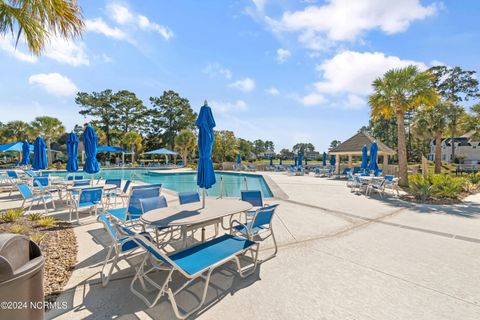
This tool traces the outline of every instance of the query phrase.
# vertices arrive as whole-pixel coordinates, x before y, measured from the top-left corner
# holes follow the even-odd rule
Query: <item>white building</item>
[[[468,133],[466,135],[459,137],[453,139],[455,146],[455,157],[458,157],[462,163],[469,164],[476,164],[480,163],[480,141],[473,141]],[[447,162],[451,162],[452,142],[452,138],[442,139],[441,146],[441,157],[442,161]],[[435,140],[432,140],[430,146],[430,152],[428,156],[429,160],[435,160]]]

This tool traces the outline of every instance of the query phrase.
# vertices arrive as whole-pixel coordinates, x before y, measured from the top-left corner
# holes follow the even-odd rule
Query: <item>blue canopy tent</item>
[[[24,141],[22,145],[22,160],[20,163],[20,165],[24,165],[25,166],[30,164],[30,154],[31,150],[30,145],[28,141]]]
[[[208,105],[206,99],[204,104],[201,108],[198,117],[196,121],[196,125],[199,131],[198,138],[198,146],[199,156],[197,178],[197,185],[201,188],[203,188],[203,208],[205,205],[205,190],[212,187],[216,182],[215,174],[211,157],[214,140],[214,131],[213,129],[216,125],[211,109]]]
[[[124,165],[125,161],[125,154],[128,153],[128,150],[119,147],[113,146],[98,146],[97,151],[97,153],[121,153],[122,155],[122,162]],[[133,159],[132,157],[132,161],[133,163]]]
[[[168,149],[164,148],[159,148],[161,149],[152,150],[144,153],[144,155],[165,155],[166,159],[167,164],[168,162],[168,155],[177,155],[177,153]]]
[[[83,138],[84,148],[86,156],[86,160],[84,164],[83,171],[90,174],[94,174],[100,172],[100,167],[98,162],[96,158],[97,150],[98,139],[95,131],[92,126],[87,126],[83,134]]]
[[[45,142],[41,136],[38,136],[34,143],[34,155],[32,163],[32,168],[35,170],[43,170],[48,168],[47,150]]]
[[[368,153],[367,147],[365,144],[362,148],[362,157],[361,168],[365,170],[366,168],[367,170],[368,162],[368,158],[367,151]]]
[[[326,152],[323,152],[322,159],[322,165],[324,168],[327,164],[327,156]]]
[[[67,172],[74,172],[78,171],[78,147],[79,141],[77,135],[73,132],[71,132],[67,137],[66,143],[67,147],[67,154],[68,158],[66,168]]]
[[[378,148],[377,144],[378,143],[374,142],[370,145],[370,162],[368,168],[369,170],[374,171],[378,170],[377,158]]]
[[[300,166],[302,165],[302,152],[300,151],[298,152],[297,165]]]

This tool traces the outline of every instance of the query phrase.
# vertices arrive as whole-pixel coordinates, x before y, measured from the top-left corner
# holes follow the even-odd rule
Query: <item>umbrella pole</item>
[[[203,189],[202,204],[202,208],[205,208],[205,199],[206,191],[204,187]]]

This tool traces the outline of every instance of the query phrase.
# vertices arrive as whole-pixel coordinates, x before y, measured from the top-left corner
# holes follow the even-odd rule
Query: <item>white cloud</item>
[[[220,76],[225,78],[226,79],[231,79],[232,77],[232,72],[227,68],[223,67],[220,63],[216,62],[215,63],[211,63],[206,66],[202,71],[203,73],[207,74],[209,78],[214,78]]]
[[[55,37],[50,40],[45,49],[44,55],[47,57],[62,63],[64,63],[75,66],[84,65],[89,65],[89,59],[87,54],[85,51],[85,45],[83,42],[79,42],[69,41],[59,37]]]
[[[141,29],[154,31],[161,35],[165,40],[168,40],[173,37],[173,32],[168,28],[164,26],[157,23],[151,22],[147,17],[142,15],[138,15],[137,19],[138,25]]]
[[[109,17],[119,24],[126,24],[131,22],[134,20],[134,16],[130,11],[129,9],[121,5],[114,3],[109,3],[111,4],[107,5],[107,10]]]
[[[267,93],[273,96],[276,96],[280,94],[280,91],[275,87],[271,87],[265,91],[267,92]]]
[[[299,98],[299,100],[302,104],[306,106],[310,106],[319,105],[325,102],[326,102],[326,98],[322,95],[318,93],[311,93],[307,95]]]
[[[346,105],[349,107],[353,108],[362,107],[367,105],[367,101],[362,97],[354,94],[348,94],[347,97]]]
[[[364,0],[360,1],[342,0],[331,0],[322,5],[310,5],[300,11],[284,12],[280,20],[271,19],[267,17],[266,21],[276,32],[287,31],[300,32],[299,41],[311,49],[322,50],[329,41],[353,41],[369,30],[379,29],[387,34],[393,34],[405,31],[413,21],[424,19],[436,13],[439,7],[436,3],[424,6],[417,0],[390,1],[378,0]]]
[[[422,70],[427,69],[426,65],[420,62],[409,60],[403,60],[396,56],[385,56],[385,54],[380,52],[365,52],[345,51],[336,55],[330,59],[317,66],[317,70],[323,74],[323,80],[314,84],[317,91],[321,93],[327,93],[331,94],[338,93],[351,93],[359,95],[368,95],[371,91],[371,84],[375,78],[382,76],[388,69],[404,67],[412,64],[417,66]]]
[[[111,38],[118,40],[123,40],[127,39],[127,35],[125,32],[120,29],[116,27],[111,27],[106,23],[104,22],[102,18],[94,18],[96,19],[86,20],[85,22],[86,30],[90,32],[92,32],[99,33]]]
[[[58,73],[49,73],[47,74],[37,74],[30,76],[28,80],[29,84],[33,85],[37,85],[45,90],[49,93],[58,96],[71,96],[80,90],[77,87],[69,78]]]
[[[246,102],[242,100],[237,100],[234,102],[214,101],[212,101],[208,104],[217,112],[224,113],[228,113],[234,111],[244,111],[248,109]]]
[[[107,14],[109,18],[117,23],[117,24],[122,25],[124,30],[109,27],[101,18],[94,19],[95,24],[95,28],[92,28],[92,31],[96,31],[117,39],[126,39],[126,31],[131,31],[140,30],[156,32],[166,40],[168,40],[172,38],[174,34],[168,27],[152,21],[147,16],[133,12],[134,11],[123,5],[114,2],[107,5]]]
[[[263,11],[265,6],[267,2],[267,0],[252,0],[252,1],[254,4],[257,10],[262,11]]]
[[[34,63],[38,61],[37,57],[28,53],[26,53],[22,52],[19,48],[15,48],[14,40],[11,38],[3,36],[0,36],[0,50],[4,51],[9,55],[21,61],[32,63]]]
[[[278,48],[276,52],[277,61],[280,63],[282,63],[289,59],[291,57],[291,53],[289,50],[281,48]]]
[[[239,80],[230,84],[229,83],[229,87],[237,89],[244,92],[249,92],[254,90],[255,88],[255,81],[252,79],[247,77],[241,80]]]

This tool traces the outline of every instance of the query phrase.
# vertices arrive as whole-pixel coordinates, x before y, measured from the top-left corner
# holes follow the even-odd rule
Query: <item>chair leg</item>
[[[116,245],[112,245],[109,250],[107,254],[106,258],[103,264],[101,272],[101,276],[102,286],[106,287],[110,279],[113,269],[117,266],[118,262],[118,258],[119,254],[118,249],[114,246]],[[108,274],[105,273],[106,266],[113,260],[112,264],[108,271]],[[114,251],[115,255],[112,259],[111,256],[112,252]]]
[[[48,214],[48,209],[46,203],[46,201],[43,197],[43,203],[45,211],[45,214]]]

